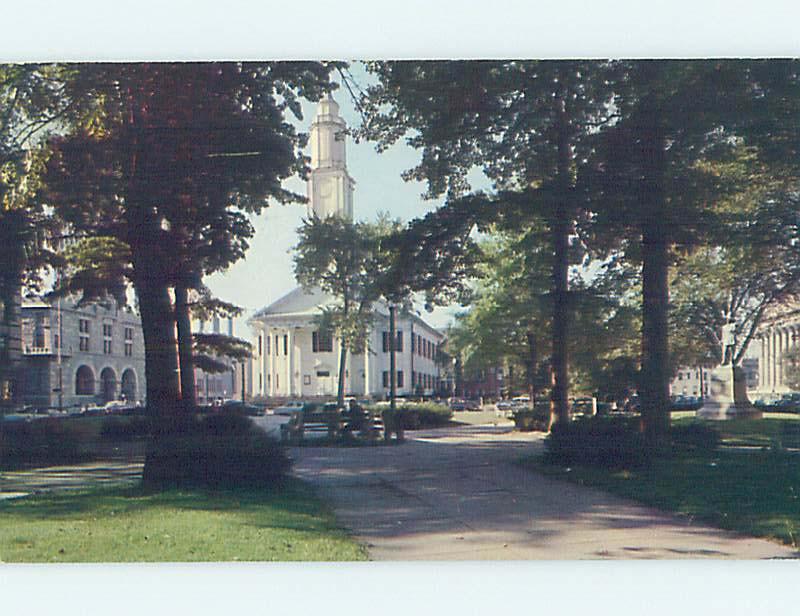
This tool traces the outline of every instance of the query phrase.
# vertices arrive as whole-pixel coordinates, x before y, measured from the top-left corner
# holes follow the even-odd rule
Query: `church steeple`
[[[309,216],[315,215],[320,218],[336,215],[350,219],[353,217],[352,192],[355,184],[346,169],[346,124],[339,114],[339,106],[329,93],[319,102],[316,115],[310,127],[311,172],[308,182]]]

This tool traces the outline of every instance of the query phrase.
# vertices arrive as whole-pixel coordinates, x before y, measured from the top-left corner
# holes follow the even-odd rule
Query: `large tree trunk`
[[[178,392],[179,388],[174,316],[167,286],[150,282],[135,285],[140,309],[145,348],[145,361],[147,400],[148,411],[162,423],[169,423],[169,418],[175,416],[178,403]]]
[[[551,416],[550,425],[570,419],[570,410],[568,402],[569,380],[568,370],[569,302],[568,277],[568,264],[569,238],[571,226],[571,173],[572,153],[569,141],[568,126],[564,100],[558,100],[556,110],[558,121],[558,166],[556,179],[558,190],[551,228],[554,254],[553,269],[553,296],[552,361],[553,383],[551,401]]]
[[[657,224],[647,224],[644,229],[642,250],[643,264],[642,270],[643,292],[642,365],[640,392],[642,403],[642,411],[646,440],[651,447],[660,448],[666,444],[669,427],[669,384],[670,378],[668,344],[668,303],[669,299],[668,282],[669,246]]]
[[[188,302],[188,288],[183,285],[176,285],[174,289],[175,299],[175,319],[177,335],[180,375],[180,390],[182,406],[187,410],[192,410],[196,405],[196,393],[193,354],[193,345],[190,314]]]
[[[641,191],[642,197],[642,278],[643,290],[642,363],[640,386],[643,422],[646,441],[653,451],[667,447],[669,428],[669,384],[671,375],[669,365],[668,328],[669,294],[668,279],[670,240],[658,216],[663,209],[665,194],[664,185],[666,170],[666,141],[660,126],[658,110],[645,107],[645,111],[641,120],[641,126],[647,127],[648,132],[642,140],[642,157],[644,181]]]

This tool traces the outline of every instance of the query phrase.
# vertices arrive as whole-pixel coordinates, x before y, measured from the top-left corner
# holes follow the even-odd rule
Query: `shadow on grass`
[[[278,482],[270,488],[249,489],[204,490],[174,489],[159,491],[138,486],[50,493],[0,502],[0,515],[4,513],[21,516],[29,520],[86,519],[125,514],[134,514],[151,510],[211,512],[233,512],[246,515],[248,523],[261,527],[314,531],[330,529],[329,513],[318,501],[312,489],[299,481],[291,478]]]

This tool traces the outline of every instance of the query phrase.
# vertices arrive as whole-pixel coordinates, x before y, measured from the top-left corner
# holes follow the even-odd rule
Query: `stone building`
[[[248,322],[255,333],[252,385],[253,394],[276,398],[317,396],[324,397],[336,395],[337,390],[341,341],[319,330],[317,324],[324,308],[336,300],[318,289],[310,292],[297,288],[255,314]],[[309,213],[322,219],[331,216],[353,219],[353,190],[355,185],[346,168],[345,122],[339,115],[339,106],[330,96],[320,102],[310,130],[311,171],[308,183]],[[432,395],[439,383],[439,368],[436,360],[437,352],[444,336],[417,315],[397,313],[396,386],[399,395],[419,394]],[[345,391],[351,395],[385,397],[389,391],[389,330],[388,307],[380,302],[374,308],[374,322],[368,338],[368,352],[356,355],[348,353],[345,370]]]
[[[129,307],[120,307],[112,300],[79,306],[75,301],[65,299],[54,303],[37,300],[24,301],[22,305],[22,355],[24,366],[22,388],[22,397],[25,404],[38,408],[57,408],[84,407],[119,399],[135,402],[144,401],[146,391],[143,335],[139,316]]]
[[[793,360],[789,352],[796,349],[800,339],[800,306],[794,303],[781,305],[772,310],[763,321],[757,333],[757,343],[761,346],[758,355],[758,390],[760,394],[785,393],[791,390],[787,377],[787,369]]]

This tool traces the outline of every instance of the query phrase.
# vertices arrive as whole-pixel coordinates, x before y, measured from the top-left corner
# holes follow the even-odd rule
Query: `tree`
[[[78,106],[67,102],[63,95],[63,72],[57,66],[33,64],[0,65],[0,263],[4,264],[0,270],[0,406],[15,402],[19,394],[16,383],[20,357],[20,294],[22,287],[39,291],[41,267],[56,261],[55,256],[45,245],[52,222],[35,198],[45,157],[37,148],[40,141],[53,130],[68,127]]]
[[[245,214],[259,212],[271,200],[282,202],[302,199],[281,187],[281,180],[305,169],[300,149],[305,142],[283,118],[288,111],[300,118],[299,94],[316,99],[329,88],[327,66],[319,63],[254,63],[78,65],[72,68],[74,75],[68,83],[68,96],[91,101],[90,111],[72,134],[51,140],[53,155],[48,165],[46,199],[69,225],[74,238],[107,238],[126,247],[119,257],[136,292],[144,332],[148,407],[158,415],[169,419],[177,408],[179,386],[174,325],[184,312],[183,305],[175,315],[170,290],[195,287],[203,274],[229,264],[242,256],[253,230]]]
[[[722,170],[727,181],[737,184],[742,188],[713,206],[725,224],[710,245],[702,247],[679,260],[671,287],[673,296],[671,317],[681,326],[673,329],[683,335],[676,337],[679,348],[692,352],[680,354],[674,365],[705,365],[721,363],[721,330],[725,324],[734,324],[734,345],[731,363],[735,366],[740,363],[766,314],[780,304],[795,298],[800,292],[800,221],[797,213],[799,196],[795,176],[785,176],[786,167],[765,164],[755,148],[743,148],[735,162]]]
[[[674,248],[700,244],[717,223],[710,205],[730,190],[705,162],[730,156],[735,144],[735,131],[751,120],[742,114],[742,105],[754,93],[747,63],[739,61],[635,61],[621,64],[614,85],[617,122],[601,135],[592,165],[584,168],[580,188],[592,205],[586,207],[597,214],[595,222],[604,233],[623,244],[626,256],[642,265],[642,336],[640,389],[646,440],[655,449],[667,446],[669,423],[669,382],[672,374],[669,353],[669,295],[668,274],[675,255]]]
[[[367,117],[361,134],[378,141],[378,149],[383,149],[407,134],[407,144],[422,150],[421,164],[406,172],[404,178],[427,181],[429,199],[443,195],[452,200],[469,192],[468,173],[477,166],[494,182],[495,189],[513,192],[526,203],[528,213],[545,216],[551,233],[552,267],[552,316],[551,339],[553,376],[552,419],[568,420],[568,355],[569,323],[568,254],[579,203],[574,193],[575,165],[584,158],[586,137],[606,123],[610,115],[607,73],[614,69],[611,62],[475,61],[469,62],[378,62],[367,65],[380,82],[368,89],[363,101]]]
[[[378,265],[378,241],[379,227],[334,216],[322,219],[315,216],[304,223],[298,230],[299,238],[294,257],[295,275],[301,286],[307,289],[319,288],[334,297],[334,302],[324,308],[320,326],[336,335],[340,342],[337,402],[341,409],[344,405],[346,363],[348,351],[356,355],[367,350],[367,336],[374,317],[373,305],[380,297],[380,292],[375,283],[375,275]]]

